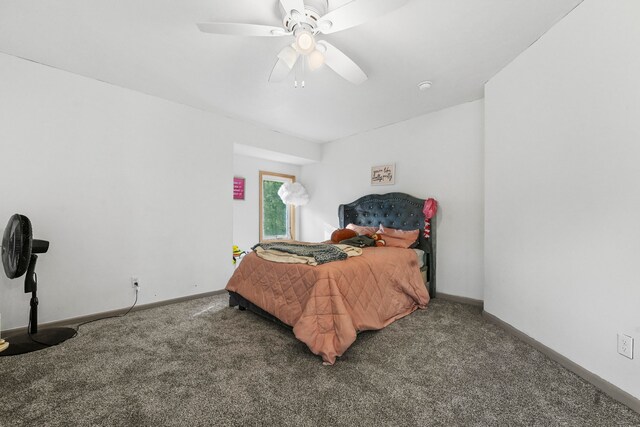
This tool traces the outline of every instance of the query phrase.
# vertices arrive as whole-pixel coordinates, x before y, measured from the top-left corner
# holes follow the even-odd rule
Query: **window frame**
[[[295,240],[295,205],[286,205],[288,219],[287,224],[288,235],[280,238],[277,236],[265,236],[263,228],[264,219],[263,200],[263,183],[266,178],[276,178],[275,181],[290,182],[296,182],[296,178],[295,175],[291,175],[280,173],[259,170],[259,241],[262,242],[266,240]]]

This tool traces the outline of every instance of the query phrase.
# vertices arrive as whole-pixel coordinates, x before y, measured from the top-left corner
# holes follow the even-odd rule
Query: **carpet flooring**
[[[0,358],[0,425],[5,426],[207,426],[219,425],[362,426],[457,426],[508,425],[547,426],[640,426],[640,416],[498,327],[483,320],[479,308],[437,299],[428,306],[380,331],[363,333],[336,365],[327,367],[286,329],[246,311],[228,308],[225,294],[131,313],[126,317],[105,320],[83,326],[78,336],[56,347],[25,355]]]

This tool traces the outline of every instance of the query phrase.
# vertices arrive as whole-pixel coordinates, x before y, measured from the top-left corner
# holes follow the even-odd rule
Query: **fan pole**
[[[31,311],[30,309],[30,334],[37,334],[38,330],[38,320],[37,311],[38,301],[35,290],[34,292],[33,290],[30,302]]]
[[[30,309],[30,317],[29,334],[35,334],[38,332],[38,314],[37,316],[38,309],[37,286],[37,275],[35,272],[35,268],[38,258],[36,254],[31,254],[30,262],[25,279],[25,293],[31,292]]]

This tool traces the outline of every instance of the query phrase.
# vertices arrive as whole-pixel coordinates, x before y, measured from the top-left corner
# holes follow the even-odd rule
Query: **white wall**
[[[638,221],[640,210],[640,87],[637,80],[640,75],[640,3],[636,0],[587,0],[487,84],[485,105],[486,111],[486,266],[485,310],[491,313],[636,397],[640,398],[640,281],[637,268],[640,257],[640,227]],[[636,338],[636,359],[630,360],[616,353],[616,335],[620,331]]]
[[[281,134],[6,55],[0,55],[0,230],[12,214],[18,212],[28,215],[33,223],[36,238],[51,240],[50,250],[38,261],[40,309],[40,321],[46,322],[126,307],[133,303],[134,293],[130,284],[130,275],[138,275],[141,281],[140,304],[222,289],[231,273],[233,144],[262,139],[277,142]],[[29,296],[23,293],[23,279],[8,280],[2,272],[0,280],[0,308],[3,330],[27,325]]]
[[[233,216],[234,220],[233,233],[233,242],[243,250],[248,250],[259,241],[259,170],[297,176],[295,181],[300,181],[300,166],[266,160],[254,157],[234,155],[234,162],[233,166],[234,176],[245,178],[245,200],[233,200]],[[299,236],[300,211],[296,208],[296,239]]]
[[[435,197],[439,202],[441,208],[438,219],[437,256],[438,291],[476,299],[483,299],[483,101],[475,101],[330,143],[326,144],[322,162],[302,167],[301,179],[308,188],[311,199],[309,204],[301,208],[302,214],[301,226],[303,239],[314,241],[328,238],[332,229],[338,226],[337,210],[340,203],[347,203],[367,194],[401,191],[422,198]],[[396,163],[396,184],[391,186],[370,186],[370,166],[392,163]]]

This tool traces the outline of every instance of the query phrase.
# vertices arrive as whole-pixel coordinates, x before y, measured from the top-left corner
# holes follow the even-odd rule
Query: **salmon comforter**
[[[388,247],[363,248],[362,255],[317,266],[278,263],[265,260],[252,253],[245,256],[225,288],[237,293],[293,328],[296,338],[305,343],[314,354],[320,355],[325,363],[333,364],[338,356],[342,355],[355,340],[357,331],[380,329],[420,308],[424,308],[430,299],[420,272],[414,250]]]

